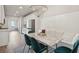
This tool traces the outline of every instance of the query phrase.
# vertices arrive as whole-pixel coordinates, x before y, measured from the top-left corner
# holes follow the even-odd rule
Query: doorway
[[[35,19],[31,19],[33,20],[30,20],[30,24],[31,28],[28,29],[30,30],[29,33],[34,33],[35,31]]]

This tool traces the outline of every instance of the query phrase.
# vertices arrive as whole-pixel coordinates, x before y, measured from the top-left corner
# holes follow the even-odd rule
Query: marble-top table
[[[48,35],[44,36],[36,34],[28,34],[31,36],[35,38],[37,38],[35,39],[51,47],[61,41],[62,39],[55,36]]]

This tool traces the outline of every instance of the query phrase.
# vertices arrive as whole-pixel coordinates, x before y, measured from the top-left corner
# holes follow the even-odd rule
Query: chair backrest
[[[77,53],[79,42],[79,40],[78,40],[74,43],[72,53]]]
[[[31,45],[33,49],[36,53],[40,53],[39,52],[41,49],[39,42],[34,38],[32,36],[31,40],[31,44],[33,45]]]
[[[29,45],[31,45],[30,37],[26,34],[24,34],[26,44]]]

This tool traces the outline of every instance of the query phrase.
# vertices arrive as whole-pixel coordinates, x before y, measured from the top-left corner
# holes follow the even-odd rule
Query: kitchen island
[[[1,28],[0,31],[0,46],[7,45],[8,45],[9,39],[9,32],[8,28]]]

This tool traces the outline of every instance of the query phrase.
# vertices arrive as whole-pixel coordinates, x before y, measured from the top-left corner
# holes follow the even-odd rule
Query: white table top
[[[37,40],[50,46],[52,46],[56,44],[60,41],[61,41],[61,37],[60,39],[56,37],[50,36],[46,35],[48,36],[43,36],[35,34],[31,34],[30,36],[31,36],[37,39]]]

